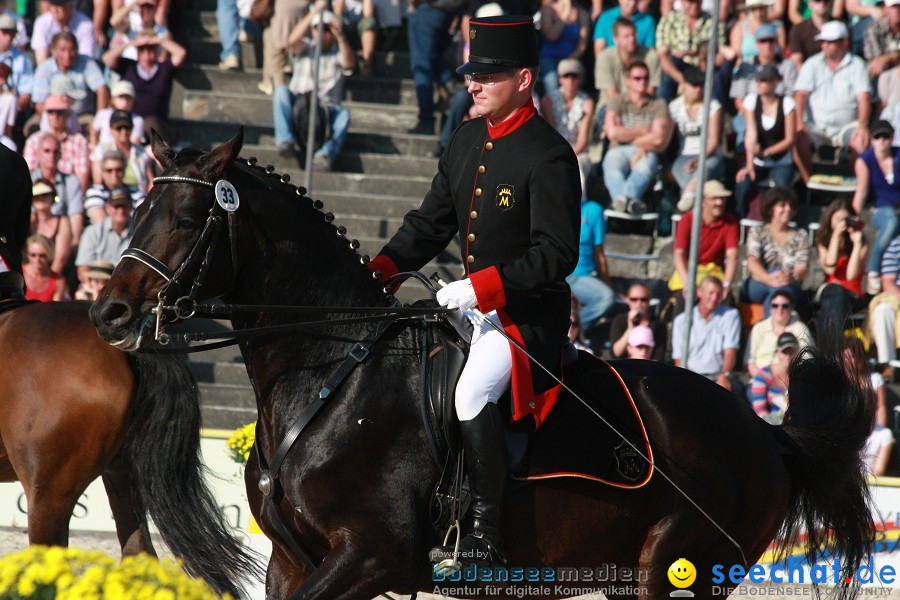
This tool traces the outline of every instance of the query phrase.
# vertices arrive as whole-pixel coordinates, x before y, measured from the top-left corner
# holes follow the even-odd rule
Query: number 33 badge
[[[237,191],[231,183],[225,180],[219,180],[215,186],[215,196],[218,203],[225,211],[233,212],[237,210],[239,206],[239,197]]]

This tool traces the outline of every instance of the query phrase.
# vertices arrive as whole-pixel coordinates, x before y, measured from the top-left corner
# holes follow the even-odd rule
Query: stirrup
[[[435,573],[445,576],[460,571],[462,566],[458,559],[459,546],[461,539],[461,533],[459,521],[455,520],[453,524],[449,527],[445,536],[442,546],[432,549],[429,556],[432,561],[437,563],[437,568]],[[452,549],[448,544],[451,533],[456,530],[456,539]],[[449,553],[449,557],[445,556]]]

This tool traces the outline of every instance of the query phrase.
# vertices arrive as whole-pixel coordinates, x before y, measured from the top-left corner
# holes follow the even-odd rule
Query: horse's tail
[[[152,518],[164,541],[175,556],[181,559],[187,572],[206,581],[219,593],[227,592],[238,599],[245,595],[236,580],[237,576],[262,578],[263,569],[260,557],[254,552],[246,550],[224,518],[204,480],[205,467],[200,460],[200,405],[196,384],[184,360],[179,357],[156,354],[138,354],[133,358],[137,382],[132,423],[125,444],[126,456],[134,472],[142,505]]]
[[[844,340],[841,327],[822,327],[816,349],[806,349],[790,368],[789,407],[781,431],[789,437],[789,448],[783,456],[791,477],[791,495],[787,515],[779,536],[779,553],[783,557],[799,539],[800,529],[805,529],[807,540],[806,557],[811,565],[827,542],[841,564],[841,580],[836,590],[837,598],[854,598],[858,592],[857,569],[868,556],[875,534],[865,470],[863,451],[874,420],[874,399],[868,386],[861,385],[858,374],[843,359]],[[842,585],[850,577],[852,585]]]

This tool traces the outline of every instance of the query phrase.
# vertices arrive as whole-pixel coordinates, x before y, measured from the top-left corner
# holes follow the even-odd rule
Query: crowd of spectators
[[[862,334],[881,368],[895,359],[900,323],[900,221],[900,0],[721,0],[718,28],[714,28],[711,0],[415,0],[407,4],[384,0],[218,0],[216,14],[221,46],[219,70],[242,69],[241,42],[261,37],[264,63],[258,89],[271,96],[277,150],[285,159],[303,151],[306,131],[297,123],[314,110],[323,127],[311,150],[315,170],[333,170],[350,126],[351,111],[342,104],[346,77],[377,75],[376,48],[391,48],[405,25],[418,116],[412,134],[441,135],[432,155],[439,157],[457,124],[471,115],[471,99],[452,68],[467,56],[469,16],[534,14],[540,43],[540,77],[534,100],[544,118],[572,145],[582,171],[582,233],[578,267],[568,280],[573,292],[573,341],[614,356],[674,361],[747,398],[759,415],[776,423],[787,406],[787,363],[813,341],[815,328],[843,326],[851,313],[870,312]],[[42,300],[95,297],[132,237],[131,213],[149,192],[158,166],[146,147],[151,128],[168,135],[173,78],[188,54],[172,37],[167,22],[170,0],[42,0],[28,22],[0,0],[0,142],[23,153],[33,178],[32,234],[24,250],[29,297]],[[633,282],[623,293],[610,276],[605,249],[608,211],[636,217],[659,208],[658,182],[674,190],[673,209],[683,214],[674,234],[669,294],[658,294],[658,287]],[[825,206],[815,235],[796,226],[799,198],[826,154],[856,178],[855,192]],[[682,356],[687,320],[683,308],[694,200],[701,199],[700,252],[688,357]],[[823,284],[809,290],[810,272],[821,269]],[[703,109],[707,73],[712,83],[712,103]],[[656,301],[674,306],[664,317],[651,303]],[[314,71],[319,73],[318,98],[311,98]],[[321,64],[314,66],[315,43],[321,42]],[[713,35],[717,51],[707,53]]]
[[[186,58],[186,49],[171,39],[167,25],[169,0],[44,0],[29,7],[35,14],[21,15],[0,1],[0,143],[23,154],[33,181],[31,235],[23,251],[28,298],[42,301],[94,297],[131,239],[131,213],[149,192],[158,166],[147,149],[150,129],[167,134],[170,100],[175,72]]]

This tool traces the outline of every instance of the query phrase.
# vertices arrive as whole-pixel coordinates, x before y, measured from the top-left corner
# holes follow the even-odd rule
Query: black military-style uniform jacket
[[[31,198],[31,178],[26,162],[22,156],[0,144],[0,181],[3,187],[0,203],[0,271],[9,271],[22,273],[22,260],[21,251],[30,232]]]
[[[565,279],[577,265],[581,193],[578,163],[571,146],[535,110],[531,101],[504,122],[492,127],[483,117],[464,123],[456,130],[442,156],[431,187],[419,209],[408,212],[400,229],[370,265],[386,277],[399,271],[418,270],[445,248],[455,234],[459,236],[462,258],[482,312],[497,310],[505,331],[540,362],[560,377],[560,364],[570,319],[570,291]],[[532,415],[535,428],[543,422],[559,395],[561,386],[511,345],[513,356],[512,390],[514,403],[513,421]]]

